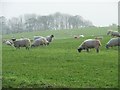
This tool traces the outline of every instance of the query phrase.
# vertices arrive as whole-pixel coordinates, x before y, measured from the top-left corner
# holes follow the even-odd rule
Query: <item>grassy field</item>
[[[106,35],[107,31],[107,30],[112,29],[113,30],[117,30],[117,27],[113,28],[105,27],[99,27],[101,28],[97,27],[85,27],[87,28],[83,28],[71,30],[50,30],[42,31],[28,32],[14,34],[4,35],[3,36],[4,39],[9,39],[13,37],[19,38],[23,37],[27,37],[31,39],[33,39],[33,36],[38,35],[44,36],[51,35],[51,34],[55,35],[55,39],[64,39],[73,37],[74,35],[78,35],[82,34],[86,36],[89,36],[94,35],[95,36]]]
[[[56,36],[53,42],[48,46],[39,47],[35,48],[31,48],[30,50],[25,50],[27,49],[23,48],[16,50],[13,48],[9,46],[3,44],[2,51],[2,60],[3,80],[3,87],[11,87],[15,88],[32,87],[45,87],[62,88],[60,87],[75,88],[114,88],[118,86],[118,48],[116,47],[111,48],[108,50],[106,50],[105,45],[111,37],[106,35],[107,30],[105,29],[107,28],[87,28],[84,30],[67,30],[57,31],[35,32],[16,34],[13,36],[20,37],[21,35],[26,36],[32,38],[33,36],[37,34],[48,35],[52,33]],[[90,38],[94,38],[91,35],[103,36],[103,40],[101,41],[102,45],[100,48],[100,52],[96,53],[95,49],[91,49],[90,52],[87,52],[83,51],[80,53],[77,52],[77,48],[84,40]],[[78,34],[81,33],[85,35],[85,37],[83,38],[78,39],[70,38],[70,35]],[[11,35],[5,35],[4,38],[11,38]]]

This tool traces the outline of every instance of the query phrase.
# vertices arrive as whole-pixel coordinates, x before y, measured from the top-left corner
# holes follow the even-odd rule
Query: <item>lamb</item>
[[[114,31],[110,30],[107,32],[107,35],[111,34],[112,37],[117,36],[115,37],[120,37],[120,33],[118,31]]]
[[[40,46],[40,45],[44,46],[42,45],[49,45],[49,43],[46,39],[45,37],[41,37],[41,38],[36,39],[31,46],[32,47]]]
[[[87,50],[88,53],[89,51],[89,49],[94,48],[95,48],[97,53],[99,52],[99,46],[101,46],[101,42],[99,40],[93,39],[88,39],[84,41],[78,48],[78,52],[81,52],[83,50]]]
[[[15,48],[19,48],[20,50],[20,47],[26,47],[26,49],[30,49],[29,48],[31,45],[30,39],[26,38],[17,39],[17,41],[14,37],[12,40]]]
[[[120,46],[120,38],[113,38],[111,39],[110,39],[106,45],[106,48],[109,49],[109,47],[118,46]]]
[[[51,36],[46,36],[46,40],[49,42],[51,42],[53,37],[55,36],[53,35],[49,35]]]

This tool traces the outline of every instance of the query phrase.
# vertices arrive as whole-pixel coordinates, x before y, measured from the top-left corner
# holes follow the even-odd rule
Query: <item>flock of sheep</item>
[[[15,48],[26,47],[26,49],[29,49],[31,47],[35,47],[39,46],[43,45],[41,46],[45,45],[46,46],[50,44],[51,43],[54,36],[55,35],[52,35],[44,37],[42,36],[34,36],[34,39],[31,45],[31,40],[27,38],[22,38],[18,39],[12,38],[12,39],[8,41],[4,41],[4,43],[6,43],[8,45],[15,47]],[[89,52],[89,49],[94,48],[95,48],[97,53],[99,52],[99,48],[101,45],[100,39],[104,38],[102,37],[97,37],[94,39],[88,39],[83,42],[82,43],[78,48],[78,50],[77,48],[78,52],[82,52],[80,51],[85,50],[88,52]],[[108,31],[107,35],[111,34],[111,35],[113,38],[109,40],[107,44],[106,45],[107,50],[109,47],[118,46],[120,46],[120,34],[119,32],[110,30],[111,31]]]
[[[3,41],[3,43],[4,43],[11,46],[16,47],[14,48],[26,47],[26,49],[29,49],[31,47],[36,47],[42,45],[42,46],[45,45],[45,46],[50,44],[51,41],[52,43],[52,37],[53,39],[54,35],[49,35],[51,36],[42,37],[44,36],[34,36],[34,38],[33,42],[30,41],[33,41],[28,38],[19,38],[21,39],[12,38],[11,40]]]
[[[81,52],[83,50],[87,50],[88,53],[89,51],[89,49],[94,48],[95,48],[97,53],[99,52],[99,48],[101,45],[101,43],[99,39],[102,39],[102,37],[97,37],[94,39],[88,39],[83,42],[78,48],[78,52]],[[118,46],[120,46],[120,33],[117,31],[115,31],[109,30],[107,34],[107,35],[111,35],[112,37],[116,37],[111,39],[107,42],[106,46],[107,50],[109,47]]]

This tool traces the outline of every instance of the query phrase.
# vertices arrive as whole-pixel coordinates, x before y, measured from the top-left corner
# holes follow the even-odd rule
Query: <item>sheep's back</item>
[[[116,38],[113,38],[106,44],[112,46],[120,45],[120,39]]]
[[[88,47],[92,48],[100,46],[100,41],[98,40],[90,39],[92,40],[88,40],[84,42],[84,45]]]

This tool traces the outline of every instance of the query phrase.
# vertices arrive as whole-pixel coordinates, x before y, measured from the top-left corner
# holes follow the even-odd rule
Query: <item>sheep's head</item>
[[[82,48],[79,48],[78,50],[79,54],[82,50]]]
[[[16,41],[16,39],[14,38],[10,39],[13,41]]]
[[[106,47],[108,50],[109,47],[107,43]]]
[[[77,49],[79,53],[83,50],[83,47],[81,46]]]
[[[55,35],[51,35],[51,38],[55,37],[53,36]]]
[[[113,31],[108,31],[107,34],[108,35]]]

